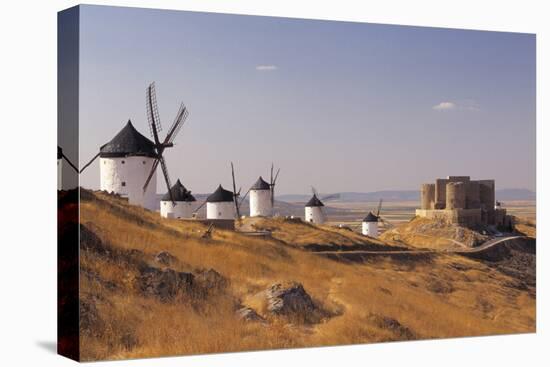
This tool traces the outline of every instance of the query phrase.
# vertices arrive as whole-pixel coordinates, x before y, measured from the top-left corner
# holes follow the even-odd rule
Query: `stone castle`
[[[445,179],[436,179],[435,183],[430,183],[422,184],[421,191],[421,208],[416,210],[416,215],[422,217],[434,219],[441,219],[449,223],[462,225],[471,227],[486,226],[507,226],[510,219],[506,214],[506,209],[495,206],[495,181],[491,179],[489,180],[471,180],[469,176],[449,176]]]

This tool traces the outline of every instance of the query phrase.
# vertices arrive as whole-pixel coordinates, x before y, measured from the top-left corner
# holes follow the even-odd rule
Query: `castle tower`
[[[325,205],[319,200],[315,194],[314,194],[312,198],[306,203],[305,208],[305,218],[306,222],[317,224],[321,224],[325,222],[325,216],[322,209]]]
[[[271,192],[271,188],[269,184],[260,176],[258,179],[250,189],[250,216],[253,217],[262,216],[266,217],[272,215]]]
[[[435,200],[435,184],[422,184],[421,189],[421,209],[428,210],[433,209],[434,204]]]
[[[369,212],[367,216],[363,219],[362,224],[362,234],[366,236],[369,236],[374,238],[378,237],[378,217],[376,216],[371,212]]]
[[[480,186],[478,181],[471,181],[467,183],[466,184],[466,208],[469,209],[479,209],[480,207]]]
[[[434,208],[432,209],[445,209],[446,201],[446,187],[448,180],[446,179],[436,179],[435,188],[435,193]]]
[[[207,198],[207,219],[235,219],[235,214],[234,195],[232,191],[225,190],[220,184],[217,189]]]
[[[466,185],[462,182],[449,182],[446,186],[446,210],[461,209],[465,209],[466,205]]]
[[[156,157],[156,153],[154,143],[137,131],[129,120],[122,130],[110,141],[102,146],[99,153],[100,161],[100,189],[108,192],[112,192],[128,198],[130,204],[139,205],[155,211],[158,207],[158,202],[156,196],[156,175],[153,176],[145,192],[142,190]]]
[[[191,218],[193,213],[192,206],[196,200],[191,193],[181,183],[179,179],[171,188],[172,196],[174,202],[171,201],[171,198],[168,192],[161,198],[160,205],[160,213],[162,217],[169,218]]]

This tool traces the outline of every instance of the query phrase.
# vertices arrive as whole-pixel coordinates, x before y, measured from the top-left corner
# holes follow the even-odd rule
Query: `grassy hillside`
[[[396,251],[400,248],[347,231],[275,219],[260,219],[242,225],[273,230],[273,238],[256,238],[229,231],[215,230],[211,239],[200,238],[206,228],[196,222],[162,219],[156,213],[128,205],[124,200],[106,194],[81,191],[81,253],[80,300],[81,356],[83,360],[112,359],[327,345],[526,332],[535,332],[535,307],[534,288],[513,275],[507,274],[483,261],[442,253],[436,256],[401,258],[382,257],[369,261],[332,260],[314,252],[328,249],[358,251]],[[273,295],[280,287],[294,286],[292,296],[286,299],[292,307],[279,312],[274,310]]]
[[[384,241],[397,241],[416,248],[425,248],[439,250],[458,250],[466,248],[474,247],[488,240],[490,238],[473,230],[457,225],[450,225],[441,220],[432,220],[427,218],[415,217],[407,222],[399,225],[383,233],[379,238]]]

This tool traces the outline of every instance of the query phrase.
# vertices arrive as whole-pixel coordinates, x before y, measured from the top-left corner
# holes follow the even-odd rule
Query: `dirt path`
[[[425,250],[421,249],[417,250],[373,251],[354,250],[352,251],[315,251],[315,253],[324,256],[335,259],[343,259],[355,261],[362,260],[369,258],[376,257],[409,258],[431,257],[430,256],[442,253],[453,253],[457,254],[472,253],[477,253],[482,252],[511,240],[522,238],[526,236],[507,236],[492,239],[487,241],[478,247],[459,250],[450,250],[444,251],[427,249]]]

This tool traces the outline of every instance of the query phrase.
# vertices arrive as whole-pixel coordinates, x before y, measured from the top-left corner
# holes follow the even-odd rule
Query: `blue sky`
[[[421,183],[449,175],[470,175],[474,178],[496,178],[497,188],[535,188],[535,35],[414,27],[112,7],[84,6],[81,11],[80,82],[80,105],[81,165],[87,161],[130,120],[144,135],[148,135],[145,107],[145,89],[152,80],[156,82],[161,121],[166,128],[171,124],[181,100],[188,106],[190,114],[172,149],[165,154],[173,182],[178,178],[193,192],[210,192],[219,184],[230,186],[230,160],[236,164],[238,184],[248,188],[259,175],[267,176],[271,161],[282,168],[278,193],[306,193],[312,184],[321,192],[397,189],[417,189]],[[99,169],[96,162],[81,177],[83,187],[99,187]],[[166,191],[159,180],[158,192]]]

